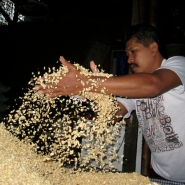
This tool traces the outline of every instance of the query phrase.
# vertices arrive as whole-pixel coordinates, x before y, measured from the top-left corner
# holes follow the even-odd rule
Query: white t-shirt
[[[153,98],[129,99],[117,98],[119,102],[120,102],[127,108],[128,112],[125,116],[125,118],[129,117],[132,111],[136,109],[136,113],[138,120],[139,125],[142,129],[143,134],[146,141],[147,142],[152,154],[152,165],[155,172],[161,176],[169,180],[181,182],[185,182],[185,57],[180,56],[176,56],[168,59],[164,59],[160,68],[158,69],[169,69],[174,71],[180,78],[183,84],[165,93],[160,96]]]

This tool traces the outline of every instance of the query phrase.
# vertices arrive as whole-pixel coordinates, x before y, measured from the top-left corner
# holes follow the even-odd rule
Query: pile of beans
[[[38,81],[40,71],[36,74],[32,73],[33,76],[29,82],[27,91],[21,99],[22,103],[19,108],[10,112],[1,124],[5,127],[11,135],[6,136],[7,140],[7,148],[11,148],[11,151],[7,151],[6,155],[15,159],[12,160],[16,162],[15,158],[23,162],[19,166],[17,162],[13,168],[13,162],[7,164],[11,170],[15,168],[15,173],[20,169],[29,174],[36,173],[37,164],[41,163],[39,157],[44,158],[41,164],[52,164],[46,168],[44,165],[41,169],[48,169],[48,171],[40,173],[43,178],[40,183],[47,184],[47,182],[43,183],[47,178],[52,176],[51,184],[55,184],[59,183],[71,185],[92,184],[124,184],[125,179],[132,178],[125,184],[139,184],[136,177],[140,177],[142,184],[151,184],[148,178],[143,177],[136,173],[128,174],[128,178],[126,174],[117,172],[113,162],[116,161],[123,162],[117,154],[119,146],[116,139],[120,134],[121,129],[126,125],[123,119],[118,122],[114,121],[115,114],[119,109],[115,96],[107,95],[104,87],[101,93],[90,93],[88,89],[84,89],[79,96],[84,98],[73,98],[76,96],[63,97],[59,97],[51,99],[44,95],[36,92],[33,87],[38,83],[44,87],[44,81]],[[57,69],[55,68],[49,69],[42,75],[47,79],[53,79],[52,83],[58,83],[61,77],[68,72],[67,66],[61,66]],[[78,64],[74,64],[83,74],[88,76],[95,75],[102,75],[108,78],[113,75],[107,74],[102,71],[95,74],[84,68]],[[86,118],[85,113],[91,110],[96,116],[90,120]],[[12,138],[15,138],[16,142],[15,147],[11,146]],[[30,148],[24,150],[16,147],[16,145],[23,146]],[[94,81],[92,85],[96,86],[98,82]],[[5,162],[9,160],[7,158],[1,160]],[[13,152],[20,157],[13,156]],[[35,178],[40,177],[39,172]],[[4,128],[0,130],[4,134]],[[6,162],[3,168],[6,169]],[[20,177],[25,175],[20,173]],[[7,174],[7,178],[12,177]],[[30,173],[30,169],[34,170]],[[60,175],[64,173],[66,175]],[[53,164],[55,165],[53,169]]]

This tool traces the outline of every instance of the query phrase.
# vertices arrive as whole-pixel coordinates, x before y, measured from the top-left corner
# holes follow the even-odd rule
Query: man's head
[[[151,25],[146,23],[141,23],[143,24],[138,24],[130,27],[125,33],[125,43],[130,40],[130,39],[135,38],[138,43],[142,44],[146,47],[148,47],[152,42],[156,42],[158,45],[158,49],[161,54],[164,58],[167,58],[166,53],[165,47],[164,40],[162,36],[155,27]]]
[[[127,30],[125,34],[126,52],[128,56],[128,62],[130,65],[132,71],[136,73],[143,72],[147,72],[151,73],[152,72],[158,67],[159,67],[162,60],[162,58],[166,58],[165,46],[163,40],[158,32],[156,28],[148,24],[140,24],[132,26],[131,28]]]

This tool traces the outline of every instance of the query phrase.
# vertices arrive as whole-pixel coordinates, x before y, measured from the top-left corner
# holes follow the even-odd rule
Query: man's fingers
[[[93,62],[95,61],[90,61],[90,67],[93,73],[98,73],[99,71],[95,63]]]
[[[67,90],[66,92],[65,89],[58,88],[60,89],[42,89],[37,92],[37,93],[41,94],[45,94],[48,98],[52,98],[61,96],[61,94],[62,92],[62,96],[67,96],[68,94]]]
[[[33,89],[38,91],[42,89],[42,86],[38,85],[36,85]]]
[[[65,63],[66,59],[65,61],[65,58],[62,56],[61,55],[59,59],[62,64]]]
[[[68,67],[68,69],[72,69],[77,68],[75,66],[68,61],[62,56],[61,55],[59,61],[60,59],[60,61],[63,65]]]
[[[60,92],[57,92],[48,94],[47,95],[48,98],[53,98],[58,97],[62,94]],[[65,96],[65,95],[64,94],[64,96]]]

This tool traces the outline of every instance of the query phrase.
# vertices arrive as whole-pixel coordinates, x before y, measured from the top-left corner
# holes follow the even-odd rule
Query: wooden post
[[[124,154],[123,163],[123,172],[133,172],[135,171],[136,161],[137,142],[138,126],[138,122],[136,117],[136,113],[134,112],[133,111],[131,118],[126,121],[125,136]]]
[[[141,174],[145,176],[148,176],[149,172],[151,157],[151,152],[148,146],[148,145],[144,139],[143,140],[142,154],[141,169]]]

